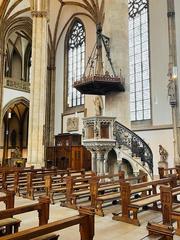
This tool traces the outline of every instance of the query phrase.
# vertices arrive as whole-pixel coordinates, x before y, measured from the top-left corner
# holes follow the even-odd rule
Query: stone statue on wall
[[[168,89],[168,96],[171,98],[169,99],[170,105],[176,105],[176,100],[177,102],[176,97],[176,86],[175,79],[174,81],[171,77],[169,80],[168,87],[167,85]]]
[[[162,146],[163,145],[159,145],[159,150],[160,158],[160,162],[166,162],[167,161],[168,153]]]
[[[95,108],[95,112],[96,116],[101,116],[102,115],[102,111],[103,107],[102,100],[99,96],[96,96],[94,102]]]
[[[17,146],[14,151],[14,158],[20,158],[21,157],[21,153],[19,148]]]

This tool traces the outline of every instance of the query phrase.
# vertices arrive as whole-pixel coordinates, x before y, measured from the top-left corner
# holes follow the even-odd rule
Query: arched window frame
[[[24,80],[28,82],[30,82],[31,78],[30,80],[31,76],[31,68],[32,62],[31,64],[32,56],[32,47],[30,43],[29,43],[26,49],[24,57]]]
[[[151,120],[151,99],[150,76],[150,61],[149,26],[149,7],[148,0],[128,0],[129,8],[129,68],[130,90],[130,107],[131,121],[147,120]]]
[[[73,86],[73,82],[79,79],[84,74],[85,66],[86,45],[86,34],[85,27],[82,21],[78,18],[74,18],[69,27],[66,35],[65,42],[65,83],[64,81],[65,88],[64,107],[64,111],[67,112],[74,112],[78,110],[83,110],[84,106],[84,95],[83,95],[74,88],[72,86]],[[70,72],[69,57],[70,45],[69,47],[72,32],[77,23],[80,23],[82,26],[84,34],[84,40],[83,44],[84,46],[84,50],[82,50],[81,61],[82,61],[82,56],[83,54],[83,62],[81,64],[79,72],[81,74],[77,74],[77,67],[76,70],[76,76],[79,76],[73,79],[70,75],[69,76]],[[71,84],[71,86],[69,86],[70,82]],[[72,41],[71,44],[73,44]],[[77,54],[76,57],[77,59]]]

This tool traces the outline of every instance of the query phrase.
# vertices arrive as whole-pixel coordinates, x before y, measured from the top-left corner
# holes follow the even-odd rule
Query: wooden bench
[[[1,210],[0,213],[0,219],[10,218],[16,215],[32,211],[38,211],[39,221],[39,225],[42,225],[47,223],[49,219],[49,209],[50,199],[46,196],[42,197],[39,197],[39,202],[34,204],[22,206],[21,207],[11,208],[5,210]]]
[[[177,196],[180,195],[180,187],[177,187],[173,188],[169,186],[161,186],[160,188],[160,192],[162,209],[163,223],[173,225],[171,224],[175,221],[177,221],[177,225],[176,234],[179,235],[180,235],[180,205],[178,199],[177,201]]]
[[[152,205],[151,209],[156,210],[161,210],[158,207],[157,203],[160,202],[160,193],[158,193],[158,191],[157,187],[163,184],[169,184],[172,186],[176,186],[176,177],[171,176],[173,177],[167,178],[166,178],[145,183],[141,183],[132,185],[130,185],[130,183],[125,182],[121,182],[121,195],[122,213],[120,214],[113,213],[113,220],[121,221],[129,223],[140,226],[140,223],[138,217],[137,217],[139,209],[142,208]],[[141,192],[141,194],[140,198],[133,200],[131,198],[132,194],[134,194],[134,192]],[[148,189],[148,187],[153,190],[150,192]]]
[[[91,206],[95,208],[95,213],[100,216],[104,216],[103,205],[105,203],[112,203],[110,204],[116,203],[117,200],[120,200],[120,182],[124,181],[141,182],[147,181],[147,176],[146,174],[140,175],[142,176],[133,177],[125,179],[124,171],[120,171],[118,174],[100,177],[96,176],[93,177],[90,182],[91,202]],[[109,181],[101,181],[106,179]]]
[[[59,200],[62,202],[66,201],[65,200],[66,190],[67,189],[66,184],[66,180],[67,176],[72,177],[72,179],[76,179],[79,184],[83,178],[84,184],[85,185],[81,185],[81,188],[85,188],[89,186],[88,181],[91,178],[94,173],[90,172],[86,172],[83,170],[80,171],[68,171],[63,177],[59,175],[55,176],[50,176],[52,175],[45,176],[45,184],[46,192],[47,196],[49,196],[51,200],[51,203],[54,204],[55,202],[55,200]],[[79,187],[75,186],[74,189],[76,189]]]
[[[159,177],[160,179],[165,178],[171,175],[175,174],[177,176],[177,180],[180,180],[180,166],[179,166],[172,168],[168,168],[158,167]]]
[[[33,240],[41,240],[45,239],[47,240],[49,238],[43,238],[43,234],[48,234],[52,232],[60,230],[79,224],[79,225],[81,240],[93,240],[94,236],[94,210],[91,208],[80,207],[79,210],[79,215],[61,220],[49,223],[42,226],[28,229],[17,233],[12,235],[8,235],[4,237],[0,238],[0,240]],[[58,238],[54,238],[53,240],[57,239]]]
[[[0,194],[0,202],[4,202],[6,207],[6,209],[13,208],[14,208],[14,199],[15,195],[14,191],[2,190],[0,192],[1,196]]]
[[[54,176],[47,175],[49,176],[45,176],[45,185],[46,195],[49,196],[52,204],[55,204],[55,200],[61,200],[65,201],[66,187],[66,182],[62,181],[62,177],[58,175],[59,176],[52,177]]]
[[[148,223],[147,227],[149,234],[140,240],[173,240],[174,230],[175,229],[171,226],[161,224],[153,223]]]
[[[0,221],[0,235],[9,234],[13,232],[17,232],[20,225],[21,220],[11,217],[7,217],[7,219],[5,215],[5,218],[1,220]],[[14,208],[14,199],[15,195],[14,191],[11,191],[5,190],[0,192],[0,202],[4,202],[6,207],[6,209]]]
[[[0,224],[4,222],[3,221],[8,225],[5,226],[9,227],[10,230],[5,232],[5,234],[10,234],[12,230],[12,226],[14,223],[14,232],[17,232],[21,221],[19,220],[15,221],[17,220],[13,217],[16,215],[29,212],[32,211],[36,211],[38,212],[39,222],[39,226],[43,225],[48,223],[49,217],[49,208],[50,200],[48,197],[44,196],[39,198],[39,202],[35,204],[28,205],[9,209],[0,211]],[[54,237],[57,235],[51,234],[53,235],[49,235],[48,238],[45,237],[44,239],[54,239],[49,237]],[[15,219],[14,221],[13,223],[13,219]],[[9,223],[8,221],[9,218]]]
[[[77,178],[70,176],[69,175],[66,179],[66,197],[65,201],[61,201],[61,206],[69,207],[70,208],[77,209],[77,199],[90,197],[90,195],[89,180],[86,178]],[[93,172],[92,174],[94,174]]]

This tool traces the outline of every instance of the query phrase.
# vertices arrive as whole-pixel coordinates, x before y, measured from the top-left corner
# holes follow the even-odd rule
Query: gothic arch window
[[[130,80],[130,101],[131,121],[146,120],[151,119],[151,111],[150,88],[150,70],[149,47],[149,21],[148,23],[149,16],[148,12],[149,12],[148,0],[129,0],[128,4],[129,12],[129,68],[130,76],[129,74]]]
[[[68,32],[66,43],[67,43],[67,94],[67,107],[74,107],[79,106],[84,104],[84,95],[83,95],[73,87],[74,81],[75,81],[81,78],[84,72],[85,66],[85,29],[83,23],[78,19],[76,19],[71,26]]]

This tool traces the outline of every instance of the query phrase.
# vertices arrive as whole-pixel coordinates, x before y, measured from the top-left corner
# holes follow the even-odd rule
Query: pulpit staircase
[[[147,143],[140,137],[132,131],[123,125],[116,121],[114,123],[113,129],[113,133],[115,137],[117,144],[117,145],[121,150],[121,156],[127,160],[129,161],[133,168],[133,163],[136,167],[136,169],[141,170],[147,173],[150,179],[151,177],[152,179],[153,171],[153,155],[151,150]]]

